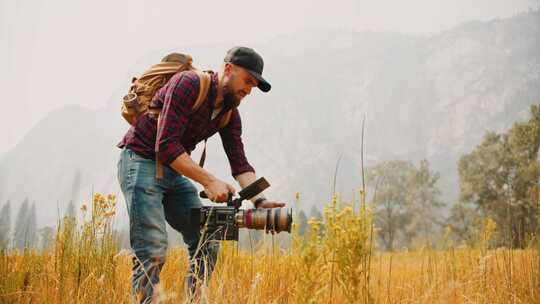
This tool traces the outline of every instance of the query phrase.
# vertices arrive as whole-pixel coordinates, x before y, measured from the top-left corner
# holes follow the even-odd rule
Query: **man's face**
[[[235,107],[239,106],[243,98],[251,93],[251,88],[258,86],[258,81],[248,72],[244,68],[230,64],[230,66],[225,69],[227,76],[224,87],[224,104],[230,103],[229,104]]]

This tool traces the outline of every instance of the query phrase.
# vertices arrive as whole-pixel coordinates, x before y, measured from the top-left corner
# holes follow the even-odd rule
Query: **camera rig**
[[[238,240],[239,228],[244,228],[277,232],[286,231],[290,233],[292,222],[292,213],[291,209],[285,208],[261,209],[240,209],[243,201],[248,200],[252,198],[270,186],[270,185],[263,176],[256,181],[241,190],[236,198],[230,193],[226,206],[206,206],[191,209],[190,221],[196,225],[199,225],[202,231],[208,238],[218,240]],[[205,192],[201,191],[200,198],[208,198]]]

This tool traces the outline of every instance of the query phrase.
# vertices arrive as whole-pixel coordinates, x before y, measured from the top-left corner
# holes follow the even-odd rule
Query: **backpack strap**
[[[197,111],[200,107],[206,98],[209,91],[211,81],[210,74],[209,72],[205,72],[195,71],[197,74],[199,78],[200,82],[200,87],[199,94],[192,108],[193,112]]]
[[[211,80],[209,72],[205,72],[195,71],[199,78],[200,82],[200,86],[199,93],[195,102],[192,108],[195,113],[207,97],[209,91]],[[163,179],[163,170],[161,162],[158,156],[158,151],[156,151],[156,157],[155,155],[156,163],[156,179]],[[205,162],[206,154],[206,147],[207,139],[205,139],[205,146],[199,162],[199,166],[203,167]],[[157,125],[156,136],[157,138],[157,130],[159,130],[159,116],[157,120]]]
[[[199,76],[200,82],[200,92],[198,98],[195,103],[192,110],[196,111],[201,105],[204,100],[205,100],[209,90],[211,80],[210,77],[210,73],[206,72],[196,72]],[[199,166],[203,169],[205,161],[206,158],[207,138],[205,138],[204,144],[204,148],[199,162]],[[210,119],[212,114],[213,110],[214,109],[210,109]]]

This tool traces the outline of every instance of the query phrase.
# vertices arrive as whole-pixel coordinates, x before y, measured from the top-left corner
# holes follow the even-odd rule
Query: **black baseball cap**
[[[252,49],[247,47],[234,47],[228,51],[224,60],[225,61],[241,67],[245,69],[254,77],[258,80],[258,87],[262,92],[267,92],[271,89],[271,85],[262,77],[262,75],[264,64],[262,57],[256,52]]]

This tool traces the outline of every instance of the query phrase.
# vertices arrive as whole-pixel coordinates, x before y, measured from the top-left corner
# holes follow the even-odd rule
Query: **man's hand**
[[[272,209],[270,208],[280,208],[285,206],[286,204],[282,202],[275,201],[271,201],[267,199],[257,204],[256,208]],[[269,233],[273,235],[277,233],[273,230],[268,230],[266,231],[267,235]]]
[[[210,200],[216,202],[223,202],[227,201],[230,193],[234,194],[236,190],[232,186],[218,179],[195,163],[187,152],[184,152],[173,161],[169,166],[179,173],[191,179],[196,181],[204,187],[204,191]]]
[[[277,208],[284,207],[286,204],[282,202],[266,200],[265,200],[258,204],[257,208],[263,208],[267,209],[272,208]]]
[[[216,179],[204,186],[204,191],[209,199],[214,202],[226,202],[229,197],[229,193],[235,194],[235,190],[233,186],[218,179]]]

